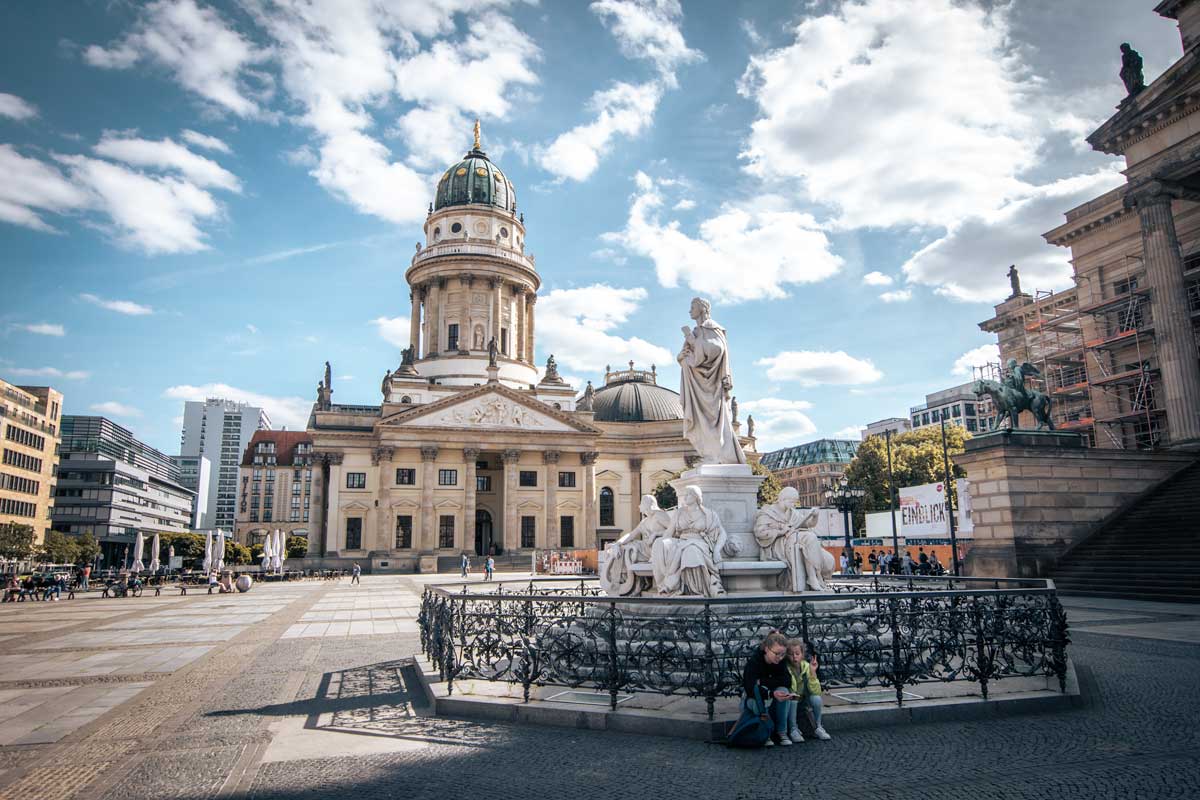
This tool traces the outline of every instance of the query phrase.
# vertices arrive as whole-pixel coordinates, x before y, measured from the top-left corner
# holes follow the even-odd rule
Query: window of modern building
[[[563,548],[575,547],[574,526],[574,517],[569,515],[560,516],[560,541]]]
[[[558,472],[558,486],[561,488],[576,488],[576,473],[572,471],[562,472]]]
[[[438,475],[438,485],[443,486],[457,486],[457,469],[440,469]]]
[[[346,475],[346,489],[362,489],[366,488],[366,473],[362,472],[348,472]]]
[[[953,417],[957,418],[961,416],[961,406],[958,404],[954,404],[951,411]]]
[[[524,470],[519,472],[519,486],[524,487],[537,487],[537,471],[526,471]]]
[[[971,432],[977,431],[976,421],[972,418],[967,418],[965,422],[966,424],[966,429]]]
[[[477,492],[491,492],[492,490],[491,476],[485,475],[476,475],[476,488]]]
[[[412,515],[397,515],[395,529],[395,549],[410,549],[412,546]]]
[[[346,548],[349,550],[357,550],[361,549],[362,541],[362,518],[356,517],[346,518]]]
[[[3,454],[3,463],[17,468],[40,473],[42,470],[42,459],[30,456],[23,453],[5,448]]]
[[[451,549],[455,546],[454,542],[455,528],[455,517],[452,515],[439,515],[439,547],[445,549]]]
[[[615,500],[613,490],[609,487],[603,487],[599,494],[599,514],[601,526],[615,526]]]
[[[396,485],[405,485],[410,486],[415,484],[416,468],[397,468],[395,472],[395,481]]]
[[[45,438],[9,424],[5,433],[6,438],[19,444],[39,450],[45,449]]]
[[[521,516],[520,540],[522,548],[530,549],[536,547],[536,517],[532,516]]]
[[[456,322],[448,325],[447,350],[459,350],[459,326]]]
[[[975,408],[975,404],[971,402],[965,402],[964,405],[964,411],[967,416],[972,416],[976,414]]]

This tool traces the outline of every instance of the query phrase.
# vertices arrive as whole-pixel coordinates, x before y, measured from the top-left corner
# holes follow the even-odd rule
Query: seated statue
[[[672,523],[663,536],[653,541],[651,559],[655,584],[660,595],[695,595],[712,597],[724,594],[719,568],[723,556],[735,556],[739,550],[735,541],[729,540],[718,515],[702,506],[702,492],[698,487],[690,486],[684,489],[679,507],[675,511]]]
[[[827,591],[827,581],[833,570],[833,558],[821,545],[819,539],[811,529],[816,523],[817,509],[797,509],[795,505],[800,495],[794,487],[785,487],[781,491],[775,503],[761,508],[756,516],[753,529],[755,537],[761,548],[760,560],[784,561],[788,568],[781,578],[783,590],[792,592]]]
[[[638,507],[644,517],[636,527],[606,547],[599,572],[599,580],[606,594],[613,596],[627,596],[640,595],[651,586],[650,578],[634,575],[633,568],[634,564],[650,562],[653,543],[668,531],[673,521],[673,512],[661,510],[654,495],[646,494]]]

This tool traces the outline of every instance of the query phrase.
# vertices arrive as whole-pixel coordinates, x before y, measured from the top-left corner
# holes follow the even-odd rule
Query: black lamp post
[[[952,560],[951,571],[954,576],[958,576],[960,568],[958,554],[956,536],[956,523],[952,499],[951,484],[952,475],[948,453],[946,430],[946,415],[944,410],[941,420],[941,437],[943,456],[945,494],[952,552]]]
[[[889,493],[889,508],[891,520],[893,547],[893,558],[898,560],[898,528],[896,518],[896,508],[898,497],[898,492],[895,482],[892,463],[891,440],[892,431],[888,429],[885,434],[887,457]]]
[[[845,551],[848,569],[853,571],[855,566],[853,550],[851,539],[851,528],[850,515],[852,511],[865,495],[865,489],[849,487],[847,479],[843,476],[836,485],[826,487],[824,493],[826,500],[842,513],[844,519]]]

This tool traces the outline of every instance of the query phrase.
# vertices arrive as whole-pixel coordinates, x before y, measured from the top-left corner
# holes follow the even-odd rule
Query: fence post
[[[522,672],[523,698],[525,703],[529,702],[530,691],[536,665],[534,649],[531,644],[534,626],[533,602],[532,598],[527,597],[524,602],[524,612],[522,644],[522,661],[524,666]]]
[[[983,612],[980,602],[980,598],[977,596],[972,599],[972,612],[975,630],[977,667],[977,677],[980,684],[981,693],[984,700],[988,699],[988,686],[991,669],[991,660],[986,651]]]
[[[1069,632],[1067,616],[1056,594],[1050,594],[1049,599],[1049,607],[1051,630],[1052,660],[1052,667],[1060,683],[1060,691],[1065,693],[1066,689],[1067,661],[1066,646],[1069,642]]]
[[[618,617],[615,601],[610,602],[608,638],[609,650],[609,673],[608,677],[610,697],[610,710],[615,711],[617,706],[618,692],[620,680],[618,669],[617,644],[617,621]]]
[[[454,610],[452,605],[456,600],[455,596],[449,596],[445,608],[445,631],[443,651],[443,677],[447,684],[447,695],[452,696],[454,671]]]
[[[704,623],[706,673],[704,677],[705,691],[705,698],[708,718],[710,722],[714,719],[716,693],[718,689],[717,685],[719,670],[716,660],[712,639],[712,613],[710,603],[705,600],[703,617]]]
[[[907,671],[901,664],[901,640],[898,616],[898,600],[889,597],[889,625],[892,635],[892,654],[893,660],[892,667],[893,679],[895,686],[898,706],[903,706],[903,688]]]

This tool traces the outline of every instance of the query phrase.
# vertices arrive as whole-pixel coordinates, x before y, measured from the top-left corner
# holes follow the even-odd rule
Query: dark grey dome
[[[654,373],[632,369],[606,375],[606,385],[595,392],[593,403],[594,420],[605,422],[644,422],[677,420],[682,419],[682,409],[679,395],[674,391],[657,385]]]

